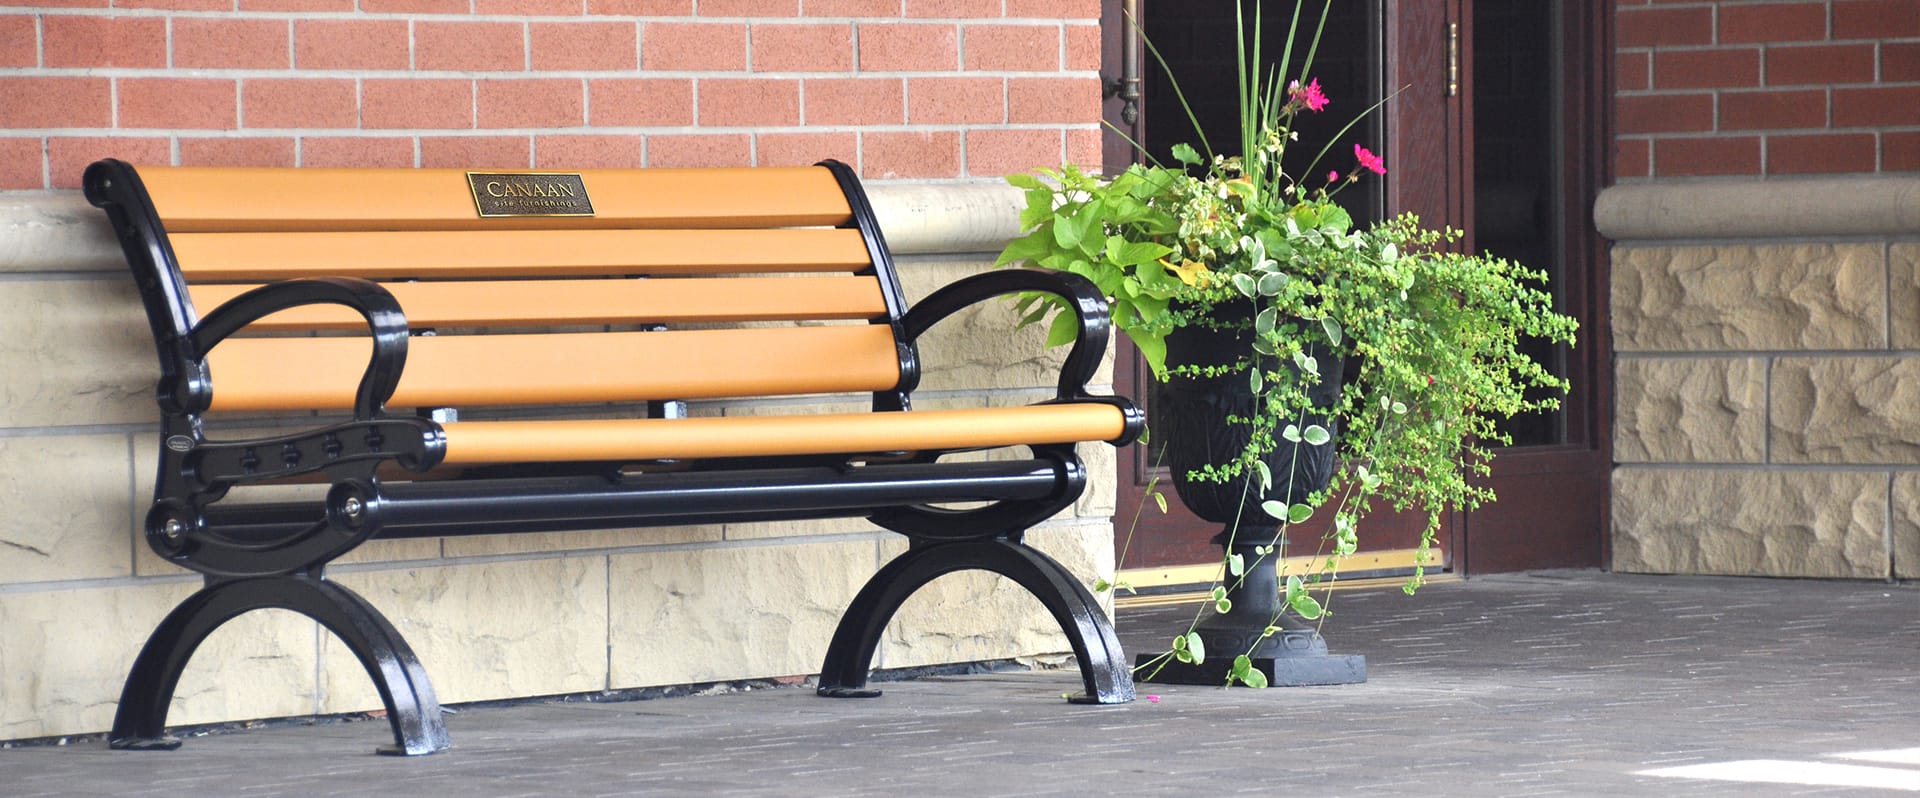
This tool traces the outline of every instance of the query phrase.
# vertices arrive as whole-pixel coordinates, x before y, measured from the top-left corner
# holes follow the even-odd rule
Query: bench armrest
[[[962,308],[990,298],[1024,292],[1038,292],[1054,295],[1064,300],[1076,317],[1077,333],[1062,368],[1058,388],[1059,399],[1087,399],[1086,384],[1094,375],[1106,350],[1110,327],[1109,309],[1105,299],[1091,281],[1072,273],[1031,269],[1012,269],[988,272],[961,279],[938,290],[914,305],[902,318],[903,333],[909,341],[915,340],[936,323]]]
[[[189,336],[190,357],[201,361],[217,344],[250,323],[277,312],[304,305],[339,304],[355,310],[366,319],[373,341],[372,356],[355,395],[355,418],[369,420],[384,414],[384,404],[397,387],[406,359],[409,326],[399,304],[387,290],[370,281],[356,278],[329,277],[289,280],[265,285],[237,296],[213,310],[194,327]]]

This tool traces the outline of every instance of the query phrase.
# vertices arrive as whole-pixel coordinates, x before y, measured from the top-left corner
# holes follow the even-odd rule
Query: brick
[[[1100,28],[1096,25],[1072,25],[1064,28],[1065,42],[1065,61],[1063,68],[1069,71],[1097,71],[1101,69],[1103,54]]]
[[[905,123],[904,83],[900,78],[832,78],[805,80],[805,124],[812,126],[866,125],[896,125]]]
[[[847,24],[754,24],[751,29],[752,70],[757,71],[794,72],[851,72],[854,68],[854,56],[852,26]]]
[[[1680,132],[1705,132],[1713,129],[1714,97],[1707,93],[1655,95],[1618,95],[1615,101],[1617,131],[1622,134]]]
[[[42,56],[46,67],[94,67],[161,68],[166,66],[167,20],[160,17],[106,17],[67,15],[42,15]],[[32,17],[0,17],[0,20],[26,22],[28,48],[31,53]]]
[[[359,126],[358,93],[354,81],[346,79],[248,79],[241,82],[241,125],[247,128],[353,128]]]
[[[1668,46],[1709,45],[1713,43],[1713,7],[1657,8],[1623,8],[1616,12],[1616,46],[1622,48]]]
[[[286,13],[295,12],[351,12],[355,10],[355,0],[239,0],[239,11],[252,11]]]
[[[789,79],[754,78],[750,79],[701,79],[696,86],[698,100],[697,125],[708,127],[781,126],[797,125],[800,121],[800,81]]]
[[[589,0],[587,10],[589,14],[603,14],[623,16],[687,16],[693,14],[693,0]]]
[[[237,82],[231,79],[171,78],[123,78],[118,81],[118,126],[122,128],[188,129],[234,129],[237,125]]]
[[[966,69],[982,71],[1054,71],[1060,68],[1061,31],[1058,27],[1047,25],[1010,25],[976,24],[965,26],[963,34],[963,64]]]
[[[534,169],[631,168],[643,166],[642,139],[636,135],[596,134],[591,135],[536,135],[534,141]]]
[[[181,166],[195,166],[291,167],[295,163],[293,138],[188,138],[182,137],[179,144]]]
[[[403,70],[410,66],[410,33],[406,21],[381,19],[299,19],[294,21],[294,64],[297,69],[334,70]]]
[[[1766,53],[1766,82],[1769,86],[1873,82],[1874,77],[1874,46],[1869,44],[1821,45],[1768,47]]]
[[[971,130],[966,132],[966,174],[975,177],[994,177],[1031,171],[1036,168],[1056,166],[1062,162],[1062,131],[1052,128],[1040,129],[993,129]]]
[[[1006,0],[1006,17],[1025,17],[1047,19],[1083,19],[1096,20],[1100,18],[1100,0]]]
[[[703,0],[698,4],[697,13],[701,16],[736,17],[794,17],[799,15],[799,0]]]
[[[1882,86],[1834,89],[1833,110],[1833,123],[1835,127],[1907,127],[1920,126],[1920,85]]]
[[[1646,51],[1616,52],[1616,91],[1643,91],[1651,88],[1652,54]]]
[[[1767,173],[1772,174],[1794,174],[1869,173],[1875,171],[1876,143],[1872,133],[1853,134],[1783,135],[1767,137]]]
[[[1920,82],[1920,42],[1882,42],[1880,46],[1881,70],[1880,80],[1890,82]]]
[[[975,19],[997,18],[1002,16],[1002,0],[905,0],[904,17],[915,18]]]
[[[1719,124],[1721,130],[1775,130],[1805,128],[1824,128],[1828,122],[1827,91],[1819,89],[1802,90],[1731,92],[1720,95]]]
[[[9,129],[88,127],[101,128],[109,127],[112,123],[111,90],[108,78],[31,76],[27,77],[0,77],[0,117]]]
[[[0,16],[0,68],[25,67],[39,66],[40,61],[40,41],[35,17],[26,15]]]
[[[134,164],[151,165],[168,165],[173,162],[171,141],[164,137],[110,137],[86,136],[82,137],[51,137],[47,143],[47,157],[49,173],[53,189],[78,189],[85,166],[104,157],[114,157]]]
[[[646,138],[647,166],[652,167],[734,167],[751,165],[751,135],[741,134],[677,134],[651,135]]]
[[[951,71],[959,66],[959,36],[957,27],[949,24],[911,23],[862,23],[857,28],[859,70],[871,72],[900,71]]]
[[[1009,79],[1007,93],[1008,121],[1015,124],[1051,122],[1074,123],[1097,123],[1101,120],[1102,87],[1100,78],[1013,77]]]
[[[483,21],[416,21],[413,26],[415,61],[415,68],[421,70],[490,71],[518,71],[526,69],[525,26],[519,23]]]
[[[1822,1],[1796,3],[1737,4],[1721,3],[1718,8],[1718,31],[1720,43],[1773,43],[1795,41],[1822,41],[1827,39],[1827,4]]]
[[[44,188],[46,182],[43,172],[45,157],[43,140],[38,137],[0,137],[0,190],[28,190]]]
[[[179,68],[251,69],[283,69],[289,67],[290,24],[283,19],[211,17],[177,17],[172,19],[172,38],[173,66]]]
[[[495,16],[510,15],[533,16],[573,16],[579,13],[582,4],[577,0],[475,0],[474,13],[481,15]]]
[[[1656,139],[1653,146],[1654,176],[1660,177],[1681,176],[1706,176],[1757,175],[1761,173],[1760,138],[1756,136],[1724,136],[1707,138]]]
[[[862,170],[868,179],[916,178],[950,178],[960,176],[960,138],[956,131],[907,131],[903,132],[872,132],[862,134]]]
[[[1666,50],[1653,52],[1652,80],[1654,89],[1691,89],[1756,87],[1760,82],[1760,51],[1757,47],[1697,50]]]
[[[531,22],[529,26],[532,69],[537,71],[560,70],[631,71],[638,66],[639,29],[636,24],[624,22]]]
[[[470,12],[470,3],[466,0],[359,0],[359,9],[364,13],[393,14],[466,14]]]
[[[830,158],[857,165],[859,153],[858,135],[850,131],[773,133],[759,133],[754,136],[755,166],[806,166]]]
[[[234,6],[232,0],[114,0],[111,4],[116,10],[131,9],[150,9],[212,11],[232,11]]]
[[[426,168],[523,169],[531,168],[530,138],[522,135],[506,136],[473,136],[424,137],[420,139],[421,167]]]
[[[585,122],[585,90],[582,81],[575,79],[554,78],[550,79],[483,79],[476,82],[476,127],[484,129],[502,129],[544,127],[575,127]]]
[[[801,15],[811,18],[832,17],[900,17],[901,7],[899,0],[802,0]]]
[[[1920,36],[1920,0],[1835,0],[1833,10],[1833,39],[1883,39]]]
[[[1909,131],[1905,132],[1886,132],[1882,134],[1882,170],[1887,172],[1902,171],[1920,171],[1920,131]]]
[[[441,129],[473,127],[473,81],[461,79],[367,79],[362,82],[361,94],[362,126],[369,129],[390,128],[422,128]]]
[[[1088,171],[1102,169],[1105,156],[1103,138],[1106,134],[1103,128],[1077,128],[1065,130],[1065,162],[1077,165]]]
[[[744,70],[747,65],[747,25],[739,23],[713,23],[649,22],[644,26],[642,34],[642,63],[645,70]]]
[[[596,127],[644,126],[686,126],[694,124],[693,103],[693,81],[685,79],[595,79],[588,82],[589,125]]]
[[[1617,138],[1615,142],[1615,152],[1614,173],[1616,178],[1622,179],[1647,177],[1651,175],[1651,143],[1649,139],[1637,138]]]
[[[416,161],[414,140],[410,137],[378,137],[355,135],[304,137],[300,140],[300,165],[304,167],[413,167]]]
[[[908,124],[998,124],[1007,121],[1005,78],[965,76],[911,78],[906,83]]]

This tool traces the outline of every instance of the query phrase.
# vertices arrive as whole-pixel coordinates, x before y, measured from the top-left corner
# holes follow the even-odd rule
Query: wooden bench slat
[[[852,217],[846,200],[829,170],[814,167],[709,169],[578,170],[595,213],[593,217],[479,217],[463,169],[353,169],[340,168],[140,167],[138,171],[169,233],[265,230],[454,230],[718,227],[722,228],[838,226]]]
[[[411,327],[521,327],[607,324],[830,320],[871,320],[884,317],[886,309],[876,281],[869,277],[828,277],[688,278],[392,283],[384,285],[399,302]],[[262,332],[365,329],[365,321],[355,312],[343,306],[314,304],[267,316],[247,329]],[[188,290],[195,307],[203,313],[256,286],[247,284],[195,285]]]
[[[169,238],[182,272],[189,281],[265,281],[319,275],[363,277],[367,279],[493,277],[544,275],[585,276],[808,272],[852,272],[867,268],[872,263],[859,231],[851,229],[772,229],[764,230],[651,230],[336,232],[174,234]]]
[[[447,446],[446,464],[459,465],[530,461],[630,461],[667,458],[707,458],[970,449],[1017,445],[1113,440],[1124,434],[1124,415],[1117,407],[1101,404],[1062,404],[992,408],[798,416],[704,417],[680,419],[559,420],[460,422],[446,424]]]
[[[885,325],[831,325],[709,330],[492,335],[448,335],[411,338],[403,377],[388,406],[395,408],[563,404],[888,390],[899,382],[899,363],[890,328]],[[222,342],[208,357],[214,388],[211,410],[223,411],[348,409],[370,353],[370,341],[361,337],[324,338],[239,338]]]

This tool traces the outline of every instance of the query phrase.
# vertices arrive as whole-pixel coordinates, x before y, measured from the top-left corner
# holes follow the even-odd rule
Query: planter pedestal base
[[[1262,635],[1279,611],[1280,595],[1274,557],[1259,558],[1254,544],[1232,545],[1229,550],[1241,554],[1249,567],[1238,586],[1230,584],[1227,595],[1233,606],[1227,614],[1212,613],[1195,627],[1205,647],[1206,659],[1197,665],[1168,660],[1163,667],[1148,666],[1137,671],[1136,678],[1144,682],[1224,685],[1237,655],[1248,654],[1254,667],[1265,674],[1270,686],[1314,686],[1365,683],[1366,675],[1365,655],[1331,655],[1324,639],[1311,627],[1292,615],[1280,615],[1277,632],[1261,640]],[[1258,540],[1272,539],[1271,530],[1243,530],[1243,535]],[[1136,665],[1148,665],[1153,655],[1139,655]]]

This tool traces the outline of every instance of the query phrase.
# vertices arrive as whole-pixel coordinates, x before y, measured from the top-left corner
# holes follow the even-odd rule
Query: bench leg
[[[871,660],[887,624],[902,603],[927,582],[951,572],[973,569],[991,571],[1011,579],[1041,600],[1066,633],[1080,666],[1085,693],[1070,699],[1074,703],[1116,704],[1134,700],[1134,687],[1131,672],[1109,620],[1093,595],[1057,562],[1031,547],[1001,539],[916,545],[881,569],[862,589],[843,616],[830,645],[821,674],[818,694],[831,697],[872,697],[880,692],[866,687]]]
[[[182,602],[157,628],[137,658],[125,684],[110,739],[112,749],[175,749],[181,741],[165,734],[165,721],[177,683],[192,654],[208,635],[229,620],[251,610],[274,608],[291,610],[310,617],[340,638],[367,669],[386,707],[396,745],[378,749],[382,754],[415,755],[444,751],[449,745],[438,702],[425,672],[400,634],[376,609],[352,591],[317,577],[277,576],[213,582]]]

